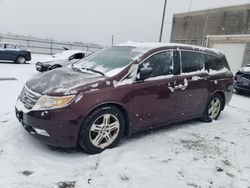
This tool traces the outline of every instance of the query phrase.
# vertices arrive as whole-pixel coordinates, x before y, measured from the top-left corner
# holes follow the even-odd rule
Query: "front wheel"
[[[101,152],[107,148],[111,148],[117,145],[123,135],[125,123],[124,117],[120,110],[117,108],[113,106],[106,106],[98,108],[89,115],[84,122],[80,130],[79,137],[79,144],[87,153],[92,154],[96,154]]]
[[[220,114],[223,107],[223,99],[220,94],[216,94],[212,96],[208,102],[205,109],[203,114],[202,121],[207,122],[212,122],[212,120],[217,120]]]

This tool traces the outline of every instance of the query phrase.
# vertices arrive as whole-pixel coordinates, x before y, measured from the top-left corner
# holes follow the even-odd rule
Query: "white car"
[[[51,57],[43,59],[44,60],[39,61],[35,64],[37,71],[42,72],[53,69],[67,66],[76,62],[91,54],[90,52],[86,52],[78,50],[66,50],[62,52],[51,56]]]

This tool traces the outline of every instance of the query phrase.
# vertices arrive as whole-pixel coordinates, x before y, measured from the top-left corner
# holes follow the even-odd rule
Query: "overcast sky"
[[[125,42],[129,40],[134,41],[158,41],[164,0],[0,0],[0,33],[6,33],[10,32],[16,34],[30,35],[44,38],[49,37],[57,40],[72,41],[77,41],[101,44],[102,45],[111,45],[111,36],[114,35],[115,39],[115,44]],[[191,11],[211,8],[250,3],[250,0],[172,0],[168,0],[163,40],[168,41],[170,37],[172,16],[173,13],[188,12],[190,7],[190,2],[192,1],[191,7]]]

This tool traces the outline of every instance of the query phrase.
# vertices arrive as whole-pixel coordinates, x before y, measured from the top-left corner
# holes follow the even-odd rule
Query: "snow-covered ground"
[[[15,102],[26,80],[37,73],[34,66],[35,60],[42,57],[34,54],[32,63],[23,65],[0,63],[0,77],[15,77],[17,81],[0,81],[0,188],[27,188],[80,187],[120,188],[127,187],[132,188],[142,187],[146,188],[171,187],[231,187],[240,188],[250,187],[250,96],[244,96],[234,95],[230,104],[221,115],[218,121],[210,123],[202,123],[196,120],[175,125],[155,131],[138,134],[130,138],[124,138],[119,146],[97,155],[88,155],[83,152],[75,150],[54,150],[36,140],[25,131],[15,117],[14,108]]]

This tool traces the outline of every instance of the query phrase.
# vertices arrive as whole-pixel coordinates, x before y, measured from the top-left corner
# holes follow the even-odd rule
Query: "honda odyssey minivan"
[[[190,45],[155,43],[134,43],[130,42],[125,44],[103,49],[68,67],[54,70],[35,76],[26,83],[16,103],[16,116],[26,130],[31,134],[46,144],[58,147],[74,147],[78,145],[91,154],[99,153],[105,149],[114,147],[124,135],[129,135],[141,131],[196,118],[206,122],[210,122],[217,119],[227,103],[231,100],[233,89],[233,75],[223,54],[215,50]]]

